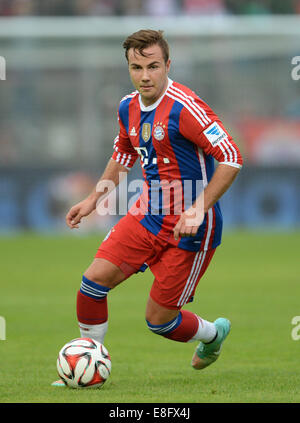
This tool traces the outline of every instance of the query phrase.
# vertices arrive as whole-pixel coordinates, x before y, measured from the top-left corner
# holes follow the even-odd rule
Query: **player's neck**
[[[142,111],[149,111],[153,110],[159,105],[163,98],[166,92],[170,86],[173,82],[170,78],[167,78],[166,83],[164,86],[164,88],[162,90],[162,94],[160,94],[156,99],[152,99],[154,100],[148,102],[147,100],[143,99],[141,95],[139,95],[139,99],[140,105]]]

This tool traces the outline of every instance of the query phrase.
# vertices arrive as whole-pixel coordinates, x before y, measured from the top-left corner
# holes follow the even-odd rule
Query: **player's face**
[[[134,86],[140,93],[142,101],[145,106],[148,106],[156,102],[157,99],[163,94],[167,87],[168,83],[168,74],[170,66],[170,58],[166,63],[164,59],[161,47],[158,45],[153,45],[143,50],[144,57],[136,50],[132,48],[128,50],[128,61],[130,78]]]

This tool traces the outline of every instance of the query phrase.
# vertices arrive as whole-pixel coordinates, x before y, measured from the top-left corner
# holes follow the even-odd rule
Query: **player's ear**
[[[168,73],[170,69],[171,60],[169,58],[168,61],[166,63],[166,69]]]

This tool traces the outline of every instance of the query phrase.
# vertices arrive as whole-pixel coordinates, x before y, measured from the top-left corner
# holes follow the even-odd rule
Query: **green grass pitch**
[[[151,271],[137,274],[109,293],[109,328],[105,344],[112,356],[112,375],[102,389],[78,390],[50,387],[51,382],[57,379],[56,359],[59,349],[68,341],[79,336],[76,319],[75,301],[82,274],[92,259],[100,241],[97,236],[63,236],[44,237],[28,234],[0,239],[1,270],[0,315],[6,319],[6,340],[0,340],[0,403],[85,403],[89,402],[110,403],[201,403],[210,402],[233,403],[300,402],[300,340],[292,340],[292,318],[300,314],[300,272],[299,255],[300,233],[259,234],[241,231],[224,234],[222,246],[218,250],[205,276],[200,283],[193,303],[185,307],[210,320],[224,315],[232,321],[232,330],[224,345],[220,359],[207,369],[197,372],[191,368],[190,362],[196,343],[176,343],[153,334],[146,327],[144,316],[145,307],[152,280]]]

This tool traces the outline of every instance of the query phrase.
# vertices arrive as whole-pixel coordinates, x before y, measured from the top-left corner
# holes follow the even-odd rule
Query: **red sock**
[[[187,342],[194,337],[194,336],[197,332],[199,323],[199,319],[198,318],[195,314],[191,312],[186,310],[182,310],[181,313],[182,317],[182,321],[176,329],[170,333],[163,336],[169,339],[180,342]]]
[[[78,321],[84,324],[92,325],[101,324],[107,321],[108,319],[107,297],[97,300],[85,295],[78,291],[77,296],[77,315]]]

